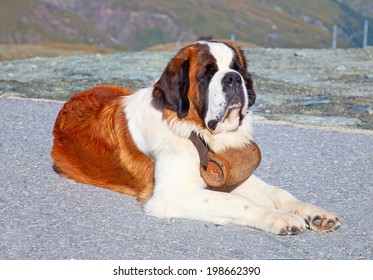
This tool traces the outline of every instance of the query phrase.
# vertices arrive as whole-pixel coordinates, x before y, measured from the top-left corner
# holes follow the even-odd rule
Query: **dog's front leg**
[[[207,221],[218,224],[233,224],[252,227],[268,232],[284,235],[302,233],[306,228],[306,224],[304,220],[298,216],[285,211],[260,206],[241,196],[229,193],[219,192],[204,189],[186,190],[192,186],[185,185],[186,191],[181,192],[157,193],[144,205],[144,209],[147,214],[163,218],[184,218]]]
[[[289,212],[303,218],[310,229],[320,232],[322,231],[329,232],[339,227],[340,221],[338,217],[334,214],[309,203],[305,203],[298,200],[291,194],[285,190],[268,184],[253,175],[250,178],[232,192],[232,194],[240,195],[252,200],[256,203],[267,207],[271,207]]]
[[[157,158],[155,168],[155,186],[153,195],[150,200],[144,204],[144,209],[147,214],[162,218],[183,218],[206,221],[219,224],[234,224],[252,227],[276,234],[297,234],[306,230],[306,224],[304,220],[298,216],[288,212],[272,208],[259,206],[248,199],[239,195],[234,194],[208,190],[199,173],[199,164],[198,159],[189,158],[185,155],[175,153],[166,157]],[[178,157],[182,156],[182,160]]]

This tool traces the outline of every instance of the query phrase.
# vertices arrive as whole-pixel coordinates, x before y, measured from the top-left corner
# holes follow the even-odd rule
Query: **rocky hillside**
[[[73,13],[58,5],[56,5],[47,0],[16,0],[12,1],[4,0],[0,0],[0,43],[32,43],[50,41],[54,42],[73,43],[81,43],[92,44],[111,47],[119,47],[119,45],[112,40],[109,35],[99,30],[88,21],[77,14]]]
[[[139,50],[154,45],[174,41],[192,41],[204,36],[229,39],[233,34],[238,40],[251,42],[264,47],[331,47],[331,32],[333,24],[338,24],[339,28],[338,47],[361,46],[362,38],[361,32],[364,16],[371,16],[373,8],[369,0],[252,0],[187,0],[183,1],[117,0],[0,0],[0,43],[32,43],[46,41],[91,44],[125,50]]]
[[[245,50],[250,62],[249,69],[252,73],[257,94],[257,100],[253,108],[257,116],[264,119],[289,121],[294,123],[361,128],[373,130],[373,66],[373,48],[359,49],[275,49],[253,48]],[[148,52],[142,51],[103,55],[74,56],[50,58],[37,58],[22,60],[0,62],[0,97],[21,97],[66,100],[74,93],[88,88],[98,84],[114,84],[137,89],[151,85],[161,74],[165,66],[174,52]]]

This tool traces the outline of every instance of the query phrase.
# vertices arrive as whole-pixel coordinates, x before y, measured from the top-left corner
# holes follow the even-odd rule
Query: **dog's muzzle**
[[[222,110],[219,117],[217,119],[208,121],[208,125],[209,129],[213,131],[215,130],[219,122],[223,122],[227,121],[230,122],[234,122],[235,119],[239,118],[239,122],[241,122],[246,113],[247,109],[247,102],[245,98],[246,93],[244,91],[243,87],[244,87],[242,78],[237,72],[233,72],[226,73],[221,82],[223,91],[225,95],[226,105]]]

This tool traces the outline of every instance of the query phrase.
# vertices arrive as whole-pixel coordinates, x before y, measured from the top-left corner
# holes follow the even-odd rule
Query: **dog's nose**
[[[241,86],[242,82],[241,76],[238,73],[234,72],[228,72],[224,77],[222,81],[223,85],[223,86],[227,87],[224,89],[228,89],[230,88],[234,90],[235,92],[235,89]]]

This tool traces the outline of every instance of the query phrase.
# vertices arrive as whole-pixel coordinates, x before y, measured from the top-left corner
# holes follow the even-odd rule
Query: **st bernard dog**
[[[242,50],[231,42],[199,41],[180,50],[169,62],[158,81],[150,87],[136,91],[111,85],[101,85],[74,95],[61,109],[54,126],[54,141],[51,154],[56,171],[76,181],[105,188],[138,197],[146,214],[162,218],[174,217],[201,220],[218,224],[233,224],[251,227],[275,234],[286,235],[301,234],[306,228],[319,232],[331,232],[341,224],[334,214],[307,203],[301,202],[285,190],[267,184],[253,174],[230,191],[218,191],[208,188],[200,173],[200,157],[196,148],[189,138],[194,132],[211,151],[218,153],[230,148],[240,148],[250,144],[253,138],[252,129],[252,114],[249,108],[254,104],[256,96],[251,76],[248,71],[246,59]]]

